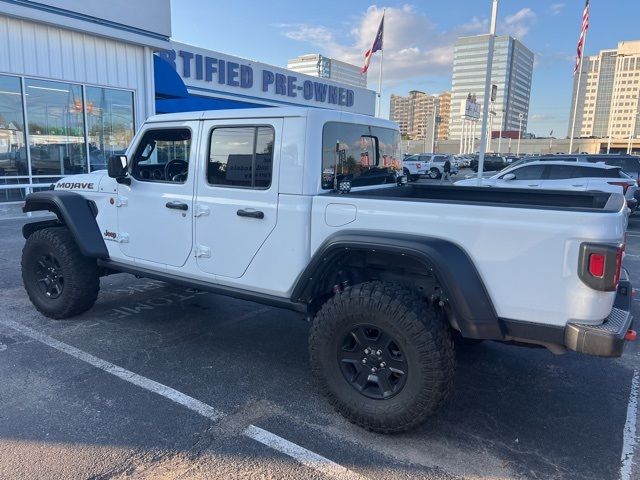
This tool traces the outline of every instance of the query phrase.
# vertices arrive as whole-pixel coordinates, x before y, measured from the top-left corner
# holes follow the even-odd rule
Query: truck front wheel
[[[315,317],[309,338],[311,365],[315,378],[335,409],[349,420],[367,429],[383,433],[392,433],[411,429],[426,420],[449,396],[452,390],[455,365],[454,347],[450,327],[440,313],[429,306],[426,301],[410,289],[398,284],[379,282],[369,282],[349,287],[326,302]]]
[[[65,227],[54,227],[38,230],[31,234],[26,241],[22,255],[22,275],[24,286],[31,301],[38,311],[48,317],[56,319],[68,318],[79,314],[91,308],[97,299],[100,283],[95,259],[87,258],[82,255],[69,230]]]

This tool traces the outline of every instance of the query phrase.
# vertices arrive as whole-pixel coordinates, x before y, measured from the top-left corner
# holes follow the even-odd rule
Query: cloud
[[[533,24],[535,23],[537,16],[531,8],[525,7],[514,14],[505,17],[500,29],[518,39],[522,39],[530,30]]]
[[[301,41],[317,44],[323,44],[332,40],[332,34],[325,28],[321,26],[316,26],[304,24],[299,24],[294,26],[285,24],[280,25],[280,27],[285,28],[294,27],[292,30],[285,32],[285,36],[291,39]]]
[[[531,116],[531,120],[538,121],[552,120],[556,118],[556,116],[547,114],[534,114]]]
[[[427,16],[419,12],[411,5],[406,5],[397,8],[393,7],[386,8],[384,40],[384,72],[385,82],[388,86],[410,78],[448,76],[451,71],[454,43],[458,36],[479,34],[488,30],[488,23],[486,19],[475,17],[449,31],[440,30]],[[333,30],[325,26],[305,24],[282,24],[277,26],[287,38],[307,43],[328,56],[357,65],[362,65],[364,61],[364,52],[371,46],[377,31],[384,10],[376,6],[369,6],[360,16],[356,17],[351,29],[343,30]],[[369,79],[378,78],[378,58],[374,58],[369,69]]]
[[[490,23],[486,17],[474,16],[450,29],[442,29],[423,13],[418,11],[413,5],[406,4],[400,7],[386,7],[384,42],[384,79],[386,89],[411,79],[416,88],[423,88],[429,77],[448,77],[451,73],[455,40],[459,37],[488,33]],[[359,66],[364,64],[364,52],[370,48],[376,34],[384,8],[372,5],[359,15],[351,19],[351,23],[333,27],[303,23],[274,25],[288,38],[307,44],[317,52]],[[537,19],[536,13],[530,8],[523,8],[513,14],[505,17],[498,22],[498,34],[509,34],[520,39],[526,35]],[[375,88],[375,80],[378,76],[379,53],[376,53],[369,70],[370,88]]]
[[[550,6],[546,11],[547,14],[554,16],[559,15],[566,5],[565,3],[554,3],[550,5]]]

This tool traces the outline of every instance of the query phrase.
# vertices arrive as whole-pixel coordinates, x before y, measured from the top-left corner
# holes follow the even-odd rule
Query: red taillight
[[[599,278],[603,278],[605,270],[605,255],[598,253],[594,253],[589,256],[589,273],[593,276]]]
[[[631,185],[627,182],[607,182],[608,184],[622,187],[624,195],[627,191],[630,186]]]
[[[589,286],[597,290],[611,292],[617,290],[620,282],[623,258],[624,254],[624,244],[611,245],[609,244],[599,244],[583,243],[581,246],[579,275],[581,280]]]

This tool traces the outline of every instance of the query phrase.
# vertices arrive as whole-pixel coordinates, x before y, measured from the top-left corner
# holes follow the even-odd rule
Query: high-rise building
[[[397,123],[402,137],[407,137],[409,129],[409,118],[410,102],[408,97],[392,94],[390,100],[390,113],[389,118]]]
[[[491,108],[493,118],[491,122],[493,131],[518,131],[520,127],[520,116],[522,115],[521,131],[526,133],[528,116],[534,56],[533,52],[513,37],[505,35],[496,37],[492,68],[491,83],[497,86],[497,96]],[[462,133],[462,124],[465,102],[469,94],[474,95],[481,106],[485,105],[484,92],[488,52],[489,34],[457,38],[454,49],[451,101],[451,114],[449,126],[449,139],[459,139]]]
[[[438,101],[438,97],[430,95],[424,92],[413,90],[406,97],[395,95],[391,95],[390,108],[390,119],[398,123],[401,134],[412,140],[423,139],[431,135],[433,127],[434,113],[437,115]]]
[[[582,58],[582,75],[575,74],[568,132],[570,137],[576,100],[576,91],[579,75],[580,80],[574,137],[607,137],[611,134],[612,138],[626,138],[640,134],[640,123],[637,119],[640,95],[640,41],[623,41],[618,43],[617,49],[603,50],[597,55]]]
[[[438,97],[438,119],[439,123],[437,123],[437,140],[447,140],[449,137],[449,127],[451,111],[451,92],[443,92]]]
[[[306,54],[293,59],[288,60],[287,68],[293,71],[304,74],[333,80],[333,81],[356,87],[367,88],[367,73],[362,74],[360,67],[318,54]]]

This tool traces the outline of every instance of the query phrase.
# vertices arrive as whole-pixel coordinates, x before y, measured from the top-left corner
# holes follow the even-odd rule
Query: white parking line
[[[638,370],[634,370],[628,404],[626,421],[623,433],[623,444],[621,457],[620,480],[630,480],[632,472],[634,453],[636,442],[636,429],[638,401],[639,375]]]
[[[191,410],[213,421],[217,421],[226,415],[204,403],[172,388],[137,374],[71,346],[26,326],[10,320],[2,320],[0,323],[48,346],[74,357],[130,383],[162,396]]]
[[[335,478],[354,479],[364,478],[348,469],[285,439],[258,427],[251,425],[242,433],[246,436],[295,459],[300,463],[308,467],[316,470],[324,474]]]
[[[22,334],[106,372],[134,385],[162,396],[195,412],[213,421],[221,420],[226,414],[205,403],[165,385],[142,376],[111,363],[21,324],[10,320],[0,320],[0,324],[17,331]],[[339,479],[360,479],[364,478],[356,473],[330,460],[272,433],[251,424],[243,433],[243,435],[291,457],[300,463],[325,475]]]

